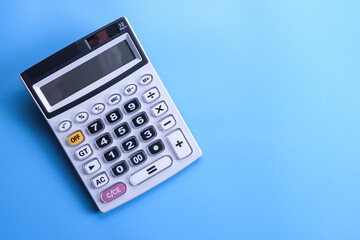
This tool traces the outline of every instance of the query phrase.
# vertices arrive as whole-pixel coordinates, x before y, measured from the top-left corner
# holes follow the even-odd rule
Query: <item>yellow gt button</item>
[[[67,139],[70,145],[70,146],[74,146],[80,143],[84,140],[84,137],[81,131],[80,130],[70,135]]]

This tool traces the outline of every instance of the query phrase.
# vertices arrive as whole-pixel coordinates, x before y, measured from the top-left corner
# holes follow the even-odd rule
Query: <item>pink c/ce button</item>
[[[115,199],[120,196],[126,192],[126,188],[125,184],[121,183],[118,183],[114,185],[106,190],[102,192],[100,197],[103,202],[107,203]]]

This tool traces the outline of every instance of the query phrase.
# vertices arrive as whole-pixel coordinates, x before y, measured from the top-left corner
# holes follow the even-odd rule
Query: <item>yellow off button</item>
[[[67,139],[70,145],[70,146],[74,146],[80,143],[84,140],[84,137],[81,131],[79,130],[80,131],[75,132],[68,137]]]

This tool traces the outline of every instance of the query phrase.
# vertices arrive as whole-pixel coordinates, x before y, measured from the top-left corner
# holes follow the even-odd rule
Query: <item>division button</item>
[[[142,76],[139,81],[140,85],[146,85],[150,84],[153,79],[152,75],[148,74],[147,74],[143,76]]]
[[[101,193],[100,197],[103,202],[107,203],[115,199],[120,196],[126,192],[126,185],[123,183],[119,182],[114,185]]]
[[[155,175],[167,168],[171,166],[172,162],[172,159],[168,156],[164,156],[146,167],[135,173],[130,177],[130,181],[132,185],[137,185],[141,183]]]
[[[87,115],[89,114],[85,112],[82,112],[78,113],[75,117],[75,121],[78,123],[83,123],[87,120],[89,115]]]
[[[101,103],[98,103],[96,104],[92,107],[91,112],[96,115],[97,114],[99,114],[103,112],[105,108],[105,105]]]
[[[163,101],[159,103],[152,107],[151,110],[154,116],[157,117],[163,115],[166,111],[167,113],[168,108],[165,102]]]
[[[93,152],[89,144],[86,144],[75,151],[75,155],[78,160],[83,160],[87,158],[92,155]]]
[[[84,140],[84,136],[80,130],[75,132],[69,136],[68,137],[67,139],[69,144],[71,145],[69,146],[75,146],[82,142]]]
[[[83,168],[86,174],[90,174],[94,173],[100,169],[101,167],[101,166],[98,160],[96,159],[92,159],[94,160],[91,160],[83,165]]]
[[[137,90],[137,86],[135,84],[131,84],[127,86],[124,90],[124,94],[128,96],[131,95],[133,95]]]
[[[176,155],[178,159],[182,159],[188,156],[192,153],[192,150],[185,137],[181,131],[182,130],[178,129],[168,134],[167,137],[166,137],[172,149]]]
[[[114,105],[120,102],[121,98],[120,94],[112,94],[108,99],[107,103],[110,105]]]
[[[127,172],[128,171],[128,167],[127,163],[123,160],[124,161],[120,161],[119,163],[112,167],[112,171],[115,176],[119,176]]]
[[[172,128],[174,125],[175,127],[176,122],[173,116],[174,115],[170,115],[166,117],[160,121],[159,120],[159,125],[161,129],[161,130],[165,131]]]
[[[147,91],[143,94],[143,98],[146,103],[150,103],[154,101],[160,97],[160,94],[157,88],[155,87]]]
[[[109,179],[105,172],[102,173],[91,179],[91,181],[93,185],[95,188],[99,188],[105,185],[109,182]]]
[[[59,132],[64,132],[68,131],[71,127],[72,125],[70,121],[66,120],[64,121],[62,121],[59,125],[57,129]]]

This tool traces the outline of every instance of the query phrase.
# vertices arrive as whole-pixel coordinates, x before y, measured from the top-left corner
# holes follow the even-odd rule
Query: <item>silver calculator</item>
[[[150,189],[175,174],[200,157],[203,154],[145,53],[126,18],[122,17],[73,43],[21,73],[20,77],[42,112],[93,199],[101,212],[106,212],[126,202]]]

